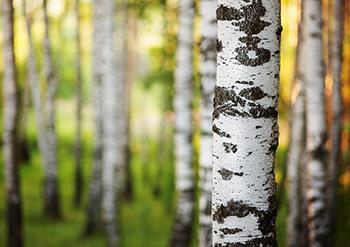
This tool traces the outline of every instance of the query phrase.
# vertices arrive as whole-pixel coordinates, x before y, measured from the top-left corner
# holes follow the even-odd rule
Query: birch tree
[[[331,64],[333,77],[332,100],[332,106],[333,120],[331,133],[332,143],[332,147],[330,159],[330,172],[329,199],[329,212],[330,228],[332,231],[332,236],[331,240],[334,241],[334,237],[336,225],[336,200],[338,185],[338,174],[341,161],[341,148],[340,148],[342,128],[342,95],[341,91],[342,87],[341,79],[342,65],[342,48],[343,36],[344,0],[334,0],[334,29],[332,46],[332,57]],[[330,247],[334,244],[331,242]]]
[[[114,44],[114,0],[95,0],[94,4],[95,12],[95,21],[98,28],[95,32],[98,32],[95,41],[99,48],[101,55],[101,62],[99,65],[99,70],[101,74],[101,78],[103,97],[102,101],[103,113],[103,155],[102,184],[103,194],[102,201],[103,219],[108,242],[108,246],[117,246],[118,242],[116,223],[116,197],[118,194],[116,190],[116,182],[115,178],[117,169],[123,164],[124,158],[122,155],[124,150],[122,135],[124,131],[123,125],[124,123],[124,105],[122,99],[124,95],[124,90],[123,85],[124,81],[120,73],[115,74],[116,69],[122,63],[121,54],[117,54],[118,58],[115,61]],[[120,47],[122,39],[121,37],[117,40],[120,41],[116,47]],[[118,66],[116,67],[116,62],[118,62]]]
[[[7,227],[8,235],[7,237],[8,246],[18,247],[23,245],[22,236],[22,221],[21,200],[19,172],[19,161],[16,155],[18,154],[18,120],[19,116],[18,111],[18,86],[16,78],[16,68],[14,42],[14,10],[12,0],[2,0],[2,14],[3,36],[3,66],[4,70],[3,83],[3,98],[4,102],[3,115],[3,145],[5,176],[6,202]]]
[[[280,23],[280,2],[276,0],[271,1],[263,0],[239,1],[219,0],[217,10],[218,31],[217,58],[217,78],[215,90],[213,120],[213,214],[213,246],[276,246],[275,220],[276,214],[276,186],[274,175],[275,151],[278,145],[278,132],[277,115],[280,54],[280,36],[282,29]]]
[[[303,66],[303,54],[301,53],[302,47],[304,43],[301,34],[303,23],[299,23],[298,32],[298,40],[296,56],[296,62],[295,66],[296,68],[292,96],[294,101],[292,105],[291,124],[290,142],[287,162],[288,184],[288,213],[287,236],[288,246],[303,246],[302,242],[303,236],[303,229],[302,224],[303,210],[302,206],[303,202],[302,183],[302,173],[300,173],[301,167],[304,163],[306,136],[305,99],[305,83],[302,76]],[[294,240],[299,239],[299,242]]]
[[[201,101],[201,136],[200,159],[200,187],[201,191],[200,200],[200,226],[199,245],[202,247],[207,246],[211,246],[212,225],[211,214],[212,166],[212,161],[211,157],[212,149],[212,125],[213,99],[216,75],[216,37],[217,39],[216,15],[215,11],[216,7],[216,0],[202,0],[201,2],[200,11],[202,20],[201,23],[201,52],[200,63],[201,85],[202,98]]]
[[[192,157],[193,153],[192,146],[192,91],[193,69],[193,56],[192,52],[193,40],[193,29],[194,7],[194,2],[190,0],[179,0],[179,20],[178,41],[176,55],[175,86],[174,108],[175,112],[175,143],[176,175],[177,203],[176,216],[172,234],[171,246],[189,246],[191,238],[191,233],[194,211],[194,178],[192,166]]]
[[[44,44],[44,70],[45,74],[46,90],[42,92],[37,69],[37,62],[34,51],[34,45],[31,28],[32,24],[32,19],[26,12],[26,1],[22,0],[23,9],[23,13],[25,17],[29,47],[28,70],[28,80],[31,88],[32,100],[35,110],[38,139],[39,148],[44,168],[44,213],[51,217],[60,217],[60,205],[57,174],[57,159],[56,155],[57,148],[55,128],[55,98],[57,86],[57,82],[54,76],[52,59],[51,54],[51,46],[49,38],[49,20],[47,10],[47,4],[46,0],[43,1],[45,31]]]
[[[302,7],[303,12],[302,16],[303,20],[302,36],[305,43],[301,51],[305,55],[304,60],[304,71],[303,75],[306,85],[306,108],[307,120],[306,124],[307,134],[307,145],[306,147],[308,159],[307,165],[308,181],[306,194],[308,203],[307,207],[308,221],[308,241],[310,246],[326,246],[327,229],[326,186],[326,161],[327,153],[325,148],[326,134],[325,114],[324,75],[322,52],[322,16],[321,1],[305,0]]]
[[[82,146],[81,142],[82,116],[82,92],[81,59],[81,54],[80,21],[80,0],[76,0],[75,3],[76,25],[76,60],[75,62],[76,70],[76,127],[75,153],[75,160],[76,164],[75,171],[75,191],[74,202],[76,206],[80,206],[82,198],[83,181],[81,160]]]
[[[60,216],[60,206],[57,170],[57,142],[55,121],[56,121],[55,117],[56,111],[55,101],[57,89],[57,81],[54,72],[54,65],[52,59],[49,21],[47,5],[47,0],[43,0],[45,34],[44,39],[44,69],[45,79],[47,86],[44,114],[45,114],[45,144],[42,148],[42,153],[45,165],[44,166],[45,170],[44,187],[44,203],[45,213],[50,216],[55,217]]]

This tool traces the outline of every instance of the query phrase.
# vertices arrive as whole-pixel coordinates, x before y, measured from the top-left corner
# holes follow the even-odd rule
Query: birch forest
[[[350,0],[52,0],[0,0],[0,139],[0,247],[282,247],[350,247]]]

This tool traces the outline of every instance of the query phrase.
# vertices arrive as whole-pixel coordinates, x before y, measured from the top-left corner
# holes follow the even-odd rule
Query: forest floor
[[[90,176],[92,151],[92,123],[88,120],[84,121],[83,136],[84,143],[83,150],[84,190],[83,207],[77,208],[73,205],[74,179],[74,109],[70,103],[63,102],[58,109],[58,143],[59,177],[63,216],[63,220],[50,220],[42,217],[42,184],[43,172],[36,142],[35,125],[28,126],[27,137],[30,150],[30,161],[21,165],[22,194],[24,206],[25,238],[25,245],[31,247],[48,246],[52,247],[59,246],[75,247],[104,246],[105,242],[102,233],[87,237],[83,235],[88,191],[88,181]],[[121,246],[132,247],[166,247],[168,242],[173,218],[175,197],[174,180],[174,173],[171,135],[166,140],[166,144],[158,147],[158,138],[147,136],[133,136],[131,144],[131,155],[133,190],[133,199],[129,201],[122,198],[119,223],[121,235]],[[339,191],[338,216],[337,246],[347,246],[349,240],[350,224],[350,192],[342,187]],[[0,246],[5,246],[6,238],[4,211],[4,188],[3,163],[0,162]],[[286,206],[286,193],[283,193],[279,208],[277,223],[279,246],[285,246]],[[281,164],[285,164],[286,149],[280,146],[277,156],[277,181],[281,181],[282,173]],[[91,119],[89,109],[83,114],[87,119]],[[197,240],[193,239],[193,246],[196,246]],[[197,224],[192,231],[197,232]],[[198,145],[198,139],[195,139],[195,145]],[[160,158],[159,152],[164,152]],[[32,118],[29,122],[35,123]],[[28,117],[33,118],[32,114]]]

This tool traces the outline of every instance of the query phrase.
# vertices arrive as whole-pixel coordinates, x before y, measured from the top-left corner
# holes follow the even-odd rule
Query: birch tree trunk
[[[3,97],[4,101],[3,116],[3,144],[5,175],[6,201],[7,230],[8,232],[7,240],[10,247],[19,247],[23,245],[22,236],[22,222],[21,199],[19,176],[19,163],[16,155],[18,154],[18,99],[18,86],[16,80],[16,67],[14,45],[14,12],[12,0],[2,0],[2,19],[4,44],[3,49],[3,66],[4,70],[3,85]]]
[[[303,64],[303,55],[301,51],[304,44],[301,34],[303,23],[299,22],[298,31],[298,40],[296,56],[295,71],[295,75],[292,98],[296,96],[295,101],[292,106],[291,123],[290,143],[287,162],[288,184],[288,216],[287,233],[288,237],[287,240],[288,246],[293,247],[303,246],[304,233],[303,230],[307,230],[302,227],[303,214],[303,192],[302,194],[303,173],[300,172],[304,164],[306,143],[306,131],[305,100],[305,83],[302,76]],[[296,241],[297,238],[300,241]]]
[[[81,66],[81,52],[80,29],[80,0],[75,0],[76,24],[76,82],[76,129],[75,152],[75,160],[76,164],[75,171],[75,191],[74,202],[77,207],[81,205],[83,185],[83,178],[81,160],[82,146],[81,142],[82,116],[82,89]]]
[[[45,114],[45,145],[42,146],[42,152],[44,163],[45,176],[44,181],[44,206],[45,214],[51,217],[60,217],[60,206],[57,170],[57,142],[55,120],[55,100],[57,88],[57,81],[54,74],[54,68],[51,51],[51,44],[49,34],[49,21],[47,7],[47,0],[43,0],[45,32],[44,43],[44,69],[47,86],[44,114]]]
[[[296,239],[301,240],[303,235],[301,226],[302,214],[302,200],[300,171],[300,167],[302,164],[302,160],[305,148],[305,94],[302,83],[303,83],[299,77],[296,82],[296,86],[299,87],[298,95],[293,107],[292,119],[290,144],[287,163],[288,179],[288,223],[287,227],[288,239],[288,246],[293,247],[302,246],[300,241],[296,241]],[[302,59],[298,59],[300,63]]]
[[[238,246],[276,246],[275,220],[276,216],[276,187],[274,171],[275,151],[278,145],[278,131],[277,116],[280,54],[280,36],[282,29],[280,23],[280,2],[276,0],[271,1],[265,0],[237,1],[219,0],[217,9],[218,31],[218,44],[217,79],[215,91],[213,119],[213,213],[213,246],[219,247]]]
[[[94,17],[96,24],[94,32],[97,32],[95,41],[99,48],[100,56],[101,60],[99,65],[99,69],[101,78],[103,97],[102,101],[103,113],[103,157],[102,180],[102,214],[108,242],[108,246],[117,246],[118,241],[116,225],[116,195],[117,197],[115,182],[116,170],[123,161],[122,153],[121,132],[123,131],[121,121],[123,121],[123,106],[120,102],[124,92],[120,87],[123,83],[119,72],[117,79],[115,73],[115,68],[114,37],[113,33],[114,23],[114,0],[94,0],[95,13]],[[120,60],[120,54],[118,54],[118,63]]]
[[[324,83],[324,73],[322,53],[322,16],[321,1],[305,0],[303,4],[302,24],[303,22],[302,35],[305,43],[301,52],[305,54],[304,63],[304,75],[306,86],[306,109],[307,121],[306,125],[307,131],[307,150],[308,160],[307,165],[308,181],[306,194],[307,198],[308,229],[309,237],[308,235],[309,246],[326,246],[327,228],[326,182],[326,161],[327,153],[325,147],[326,137],[325,106]]]
[[[212,173],[212,160],[211,156],[212,150],[212,123],[213,101],[214,91],[216,76],[216,48],[217,30],[216,15],[215,11],[216,7],[216,0],[204,0],[201,2],[200,11],[202,20],[201,27],[201,55],[200,60],[201,90],[202,95],[201,104],[201,136],[200,159],[200,187],[201,191],[200,200],[200,214],[199,218],[200,222],[199,245],[203,247],[212,245],[211,237],[212,233],[211,207]]]
[[[331,241],[329,246],[333,245],[334,237],[336,226],[336,206],[338,183],[338,174],[341,163],[341,148],[340,148],[342,129],[342,95],[341,91],[342,85],[341,81],[342,63],[343,22],[344,16],[343,10],[344,6],[343,0],[334,0],[334,28],[332,50],[332,59],[331,63],[333,75],[332,109],[333,115],[333,120],[331,133],[332,143],[332,147],[330,161],[330,170],[329,177],[330,175],[329,196],[329,216],[331,233]]]
[[[192,226],[194,213],[194,179],[192,163],[192,93],[193,67],[193,32],[194,2],[191,0],[179,0],[179,21],[178,40],[176,56],[175,85],[175,96],[174,100],[175,120],[175,144],[176,176],[177,202],[176,216],[172,234],[171,246],[177,246],[182,247],[189,246],[191,239]]]

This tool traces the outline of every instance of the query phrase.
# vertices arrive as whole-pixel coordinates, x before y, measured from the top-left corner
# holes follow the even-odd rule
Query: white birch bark
[[[303,55],[301,51],[304,44],[301,34],[303,23],[300,22],[298,29],[298,42],[297,47],[295,68],[296,68],[293,88],[292,97],[296,97],[292,105],[292,109],[290,121],[291,126],[290,135],[290,142],[287,163],[288,191],[288,211],[287,234],[287,245],[293,247],[303,246],[303,242],[304,236],[302,222],[304,213],[302,208],[304,198],[302,193],[303,175],[300,171],[304,168],[300,166],[304,166],[306,142],[306,127],[305,104],[305,83],[302,76],[303,66]],[[294,241],[297,239],[301,241]]]
[[[307,134],[307,153],[308,157],[307,168],[308,181],[306,195],[307,199],[308,229],[309,237],[308,235],[309,246],[326,246],[327,228],[326,184],[326,159],[327,153],[325,147],[326,136],[325,107],[324,82],[324,73],[322,53],[322,11],[321,0],[305,0],[302,7],[303,12],[302,16],[303,20],[302,36],[305,42],[301,51],[304,55],[304,71],[303,76],[305,80],[306,88],[306,110],[307,120],[306,124]]]
[[[301,227],[301,218],[302,212],[301,201],[301,189],[300,167],[302,164],[302,160],[305,148],[305,93],[302,85],[301,84],[302,82],[299,77],[296,82],[296,86],[299,87],[299,90],[297,98],[293,106],[293,110],[291,118],[292,122],[291,127],[290,144],[287,163],[288,181],[288,223],[287,228],[288,240],[288,246],[293,247],[301,246],[300,241],[296,241],[296,239],[300,239],[302,236],[300,231]]]
[[[200,197],[200,212],[199,219],[200,223],[199,242],[199,246],[203,247],[212,245],[211,241],[212,235],[211,204],[212,178],[212,160],[211,156],[212,150],[212,123],[213,101],[214,91],[216,76],[216,41],[217,37],[216,8],[216,0],[202,0],[200,8],[201,19],[201,55],[200,60],[201,90],[202,95],[201,104],[201,137],[200,156],[199,160],[200,164],[200,188],[201,192]]]
[[[56,217],[60,216],[59,197],[57,170],[57,142],[55,121],[55,100],[57,88],[57,81],[54,74],[54,67],[52,59],[49,29],[49,20],[47,6],[47,0],[44,0],[44,22],[45,26],[44,47],[44,73],[47,86],[46,89],[44,111],[45,122],[44,126],[45,130],[45,145],[42,146],[42,153],[44,164],[44,171],[45,175],[44,182],[44,205],[46,214],[52,217]]]
[[[330,239],[331,241],[329,246],[334,245],[336,222],[336,206],[338,183],[338,174],[341,163],[341,146],[340,148],[342,129],[342,113],[343,109],[342,102],[342,95],[341,91],[342,87],[341,77],[342,67],[342,52],[343,38],[344,0],[334,0],[334,31],[333,35],[331,63],[333,77],[332,100],[332,108],[333,120],[331,133],[332,143],[329,171],[330,182],[329,189],[329,213],[330,227],[332,234]]]
[[[23,245],[22,236],[22,221],[21,200],[19,174],[19,160],[17,156],[18,154],[18,122],[19,118],[18,105],[18,86],[16,78],[16,67],[14,41],[14,10],[12,0],[3,0],[2,5],[3,47],[3,66],[4,70],[3,81],[3,98],[4,102],[3,107],[3,146],[5,178],[6,199],[7,237],[7,245],[10,246],[18,247]]]
[[[100,56],[99,71],[101,79],[103,96],[102,100],[103,114],[103,149],[102,185],[102,215],[107,238],[108,246],[117,246],[118,241],[116,225],[116,195],[117,197],[115,182],[116,170],[118,163],[120,166],[120,159],[122,160],[120,149],[121,148],[120,137],[120,120],[123,116],[123,105],[117,104],[117,100],[123,97],[123,93],[120,89],[120,85],[124,82],[115,76],[115,68],[114,31],[114,0],[94,0],[94,6],[95,10],[94,17],[96,23],[95,30],[95,41],[99,48]]]
[[[28,79],[31,89],[32,99],[35,110],[39,149],[41,154],[44,170],[44,210],[45,214],[51,217],[60,217],[59,196],[58,191],[56,149],[55,118],[55,108],[54,103],[57,85],[56,81],[53,74],[53,67],[51,59],[51,50],[48,31],[49,27],[47,12],[47,4],[44,0],[44,20],[45,26],[44,49],[44,63],[45,77],[47,85],[45,92],[41,92],[40,83],[37,68],[36,70],[37,63],[34,51],[34,46],[31,28],[32,21],[28,14],[26,14],[26,1],[22,0],[23,12],[26,22],[26,28],[29,46],[28,73]]]
[[[191,0],[179,0],[179,20],[178,41],[176,55],[175,86],[174,108],[175,112],[175,141],[176,177],[177,203],[176,216],[172,234],[171,245],[184,247],[189,245],[191,238],[191,232],[193,220],[194,198],[194,179],[192,163],[193,148],[192,147],[192,91],[193,69],[193,32],[194,2]]]
[[[219,0],[217,9],[218,33],[218,45],[217,78],[215,91],[213,121],[213,214],[213,246],[217,247],[240,246],[276,246],[275,226],[276,208],[276,186],[274,174],[275,152],[278,145],[278,133],[277,114],[279,79],[280,49],[280,34],[282,30],[280,23],[280,1],[257,0],[245,1]]]

